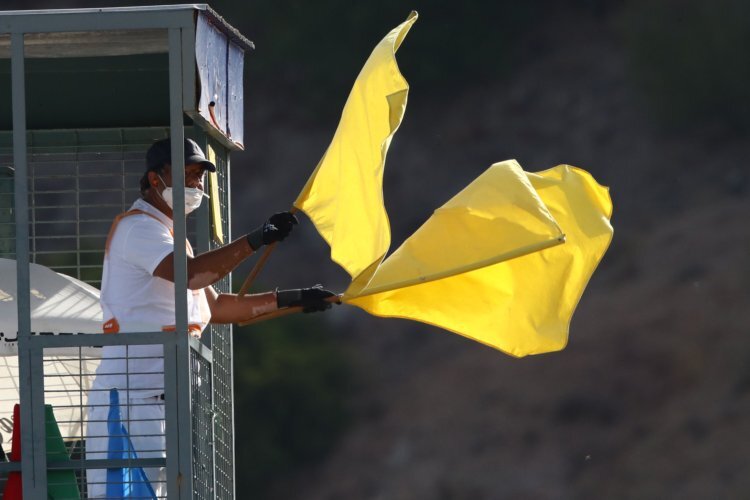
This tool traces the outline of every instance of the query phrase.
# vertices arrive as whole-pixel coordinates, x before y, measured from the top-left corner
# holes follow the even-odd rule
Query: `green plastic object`
[[[81,498],[75,473],[73,470],[49,470],[47,474],[48,478],[48,491],[47,498],[50,500],[79,500]],[[54,415],[52,405],[45,405],[46,456],[48,462],[69,461],[70,458]]]

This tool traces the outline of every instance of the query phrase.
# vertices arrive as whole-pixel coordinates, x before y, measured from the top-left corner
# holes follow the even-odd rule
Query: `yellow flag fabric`
[[[567,344],[570,320],[587,283],[610,243],[613,233],[610,221],[612,205],[607,189],[599,185],[589,173],[565,164],[543,172],[525,175],[548,212],[531,204],[527,193],[515,183],[496,209],[490,208],[497,193],[485,191],[484,175],[441,209],[380,266],[368,285],[345,295],[344,300],[374,315],[406,318],[438,326],[483,343],[516,357],[560,350]],[[497,221],[495,232],[486,235],[480,228],[489,213],[501,213],[508,209],[508,202],[526,206]],[[555,220],[565,235],[565,244],[534,251],[534,242],[557,236]],[[500,241],[496,260],[486,257],[493,240]],[[522,193],[523,197],[514,198],[513,192]]]
[[[343,300],[409,286],[455,275],[559,244],[564,241],[564,235],[531,184],[525,173],[514,159],[493,165],[473,182],[436,211],[422,227],[381,264],[370,281],[354,280],[343,296]]]
[[[210,207],[212,232],[214,240],[221,244],[224,243],[223,227],[221,214],[218,173],[208,171],[208,184],[210,192]],[[207,147],[207,159],[214,164],[217,165],[216,154],[210,143]]]
[[[306,213],[331,248],[331,258],[340,265],[354,278],[360,277],[364,280],[371,275],[390,246],[390,226],[383,202],[382,183],[386,155],[392,138],[404,116],[409,86],[399,70],[394,54],[418,16],[413,11],[404,23],[395,28],[376,46],[357,78],[345,105],[338,128],[330,145],[293,206]]]

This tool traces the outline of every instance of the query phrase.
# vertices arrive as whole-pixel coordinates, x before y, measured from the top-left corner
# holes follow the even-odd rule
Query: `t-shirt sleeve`
[[[125,261],[152,274],[165,257],[174,251],[174,239],[167,227],[157,221],[143,218],[134,220],[124,235],[122,242],[121,255]]]

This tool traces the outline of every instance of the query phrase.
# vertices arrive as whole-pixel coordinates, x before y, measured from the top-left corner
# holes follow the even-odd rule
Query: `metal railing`
[[[144,152],[153,139],[166,136],[169,130],[162,128],[89,131],[51,131],[29,133],[28,170],[29,260],[99,288],[101,283],[104,244],[114,217],[128,208],[139,195],[139,179],[143,172]],[[116,468],[153,470],[167,466],[168,449],[150,451],[160,456],[117,459],[109,458],[87,443],[86,426],[107,423],[102,414],[109,406],[106,396],[94,397],[98,390],[92,390],[93,372],[102,346],[123,345],[127,349],[137,345],[160,344],[166,349],[174,349],[174,337],[158,332],[121,335],[39,335],[37,331],[29,340],[31,347],[32,384],[36,379],[43,388],[43,403],[49,406],[69,458],[62,460],[50,454],[50,435],[45,436],[47,483],[49,488],[63,488],[75,483],[80,498],[86,498],[97,470]],[[192,498],[234,498],[232,350],[231,326],[209,326],[202,343],[191,338],[189,352],[191,412],[190,416],[192,459]],[[15,225],[12,208],[2,212],[4,207],[13,207],[13,175],[0,176],[0,258],[15,258]],[[210,238],[209,208],[207,204],[188,220],[187,233],[195,248],[213,248],[218,244]],[[216,144],[221,217],[224,235],[229,238],[229,181],[226,151]],[[126,429],[144,426],[148,420],[131,418],[139,404],[120,394],[120,409]],[[0,166],[8,174],[12,165],[11,152],[0,134]],[[20,470],[21,462],[0,463],[0,475]],[[231,292],[231,279],[226,277],[214,286],[220,292]],[[137,374],[126,365],[121,374],[127,378]],[[92,410],[100,416],[92,421],[89,416]],[[160,400],[153,403],[163,408],[165,403]]]

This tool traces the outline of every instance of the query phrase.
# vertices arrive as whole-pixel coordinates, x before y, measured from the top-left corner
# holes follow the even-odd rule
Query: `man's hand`
[[[273,215],[259,227],[247,235],[247,241],[253,250],[257,251],[261,246],[281,241],[289,235],[293,228],[293,226],[299,224],[296,216],[289,212],[281,212]]]
[[[324,311],[331,308],[332,303],[325,300],[336,295],[332,291],[325,290],[320,284],[309,288],[284,290],[277,291],[277,307],[280,308],[300,306],[304,309],[302,312],[307,313]]]

